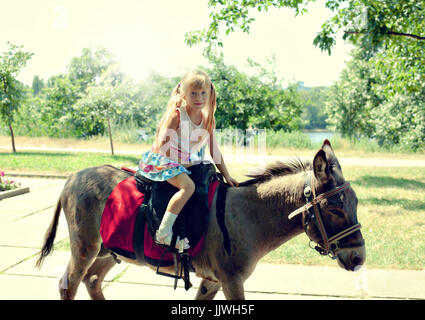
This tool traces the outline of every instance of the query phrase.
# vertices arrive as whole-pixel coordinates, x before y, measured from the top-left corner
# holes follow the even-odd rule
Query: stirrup
[[[162,254],[159,262],[157,266],[156,274],[172,278],[174,279],[174,291],[177,287],[177,282],[180,278],[183,280],[185,285],[184,287],[186,291],[190,289],[193,285],[190,281],[189,270],[189,259],[190,261],[189,254],[186,252],[180,253],[168,246],[168,251],[166,251]],[[174,275],[159,271],[163,258],[165,254],[171,252],[173,256],[175,271]],[[180,275],[179,272],[179,261],[180,259]]]

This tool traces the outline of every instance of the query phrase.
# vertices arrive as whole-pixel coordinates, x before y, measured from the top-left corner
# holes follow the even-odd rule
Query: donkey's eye
[[[332,214],[340,218],[343,218],[344,216],[344,212],[341,210],[337,208],[329,208],[328,211]]]

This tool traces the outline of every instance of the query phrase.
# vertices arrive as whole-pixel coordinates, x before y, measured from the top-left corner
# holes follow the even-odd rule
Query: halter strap
[[[316,197],[312,200],[308,202],[303,206],[295,210],[288,215],[288,218],[291,219],[295,216],[301,213],[306,212],[312,207],[319,203],[322,200],[330,197],[346,189],[350,186],[350,182],[347,182],[343,184],[330,191],[323,193]]]
[[[356,224],[344,230],[328,239],[330,244],[334,243],[343,238],[355,232],[361,228],[361,226],[360,224]]]
[[[359,230],[362,226],[358,223],[353,225],[343,230],[337,234],[329,238],[322,220],[320,209],[318,206],[319,202],[343,191],[349,187],[351,183],[347,182],[329,191],[316,196],[313,178],[313,174],[311,174],[306,176],[306,182],[304,190],[304,196],[306,197],[307,203],[303,206],[295,210],[288,215],[288,219],[291,219],[302,212],[304,217],[308,216],[314,222],[320,233],[323,241],[323,246],[319,244],[314,248],[323,255],[331,254],[335,257],[335,251],[338,247],[342,248],[342,247],[346,248],[360,246],[364,244],[363,241],[353,244],[347,244],[339,245],[339,240]],[[309,211],[313,207],[314,213]]]

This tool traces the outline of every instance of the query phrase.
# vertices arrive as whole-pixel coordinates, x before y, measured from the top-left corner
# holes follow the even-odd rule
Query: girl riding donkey
[[[172,238],[172,227],[179,213],[195,191],[195,184],[189,176],[190,172],[187,168],[204,160],[205,148],[208,143],[211,156],[216,166],[222,174],[229,185],[237,186],[238,182],[230,176],[225,164],[214,134],[215,124],[216,94],[213,84],[205,72],[197,70],[188,72],[174,89],[165,112],[158,126],[154,143],[151,150],[143,153],[139,165],[138,172],[143,176],[154,181],[166,181],[178,189],[169,202],[165,213],[157,232],[155,241],[160,244],[170,245]],[[189,247],[188,241],[185,237],[184,242],[185,248]]]

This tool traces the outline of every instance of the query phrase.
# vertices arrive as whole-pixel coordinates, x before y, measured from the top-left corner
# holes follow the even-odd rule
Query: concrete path
[[[58,282],[64,271],[71,252],[64,250],[54,250],[53,254],[45,259],[41,270],[35,269],[35,263],[42,244],[45,232],[50,223],[56,202],[66,180],[60,179],[34,179],[21,177],[17,179],[24,185],[30,187],[30,192],[9,198],[0,201],[0,300],[25,300],[30,299],[53,300],[58,299]],[[351,273],[336,267],[289,265],[280,265],[260,263],[253,274],[245,284],[246,298],[254,300],[284,300],[394,299],[425,299],[425,271],[375,270],[365,267],[359,272]],[[188,291],[183,290],[181,281],[176,291],[172,290],[173,280],[156,274],[149,269],[123,263],[115,266],[108,275],[104,284],[104,293],[107,299],[126,300],[192,300],[201,281],[192,274],[190,279],[195,286]],[[61,215],[55,243],[68,238],[68,232],[63,213]],[[85,286],[81,285],[76,298],[85,300],[89,298]],[[221,290],[215,299],[221,300],[225,298]]]

